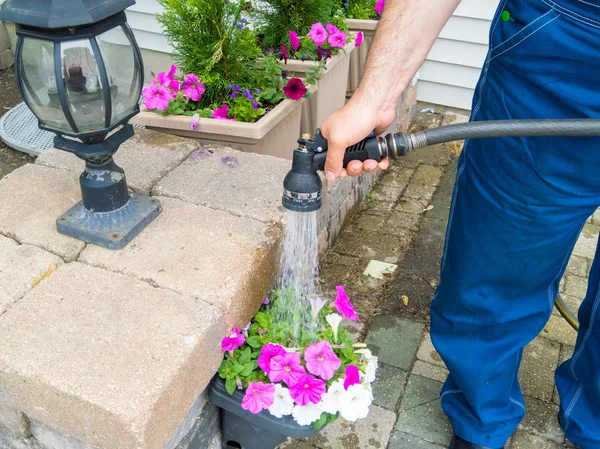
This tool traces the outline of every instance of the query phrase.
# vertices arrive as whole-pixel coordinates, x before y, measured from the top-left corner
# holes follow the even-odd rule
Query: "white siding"
[[[173,50],[162,33],[161,25],[157,21],[155,15],[164,9],[154,0],[136,0],[136,4],[127,9],[127,15],[128,21],[135,35],[139,45],[142,49],[155,51],[165,53],[172,53]]]

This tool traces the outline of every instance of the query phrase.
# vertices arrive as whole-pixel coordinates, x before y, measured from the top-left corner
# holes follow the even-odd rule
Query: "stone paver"
[[[132,278],[77,263],[60,266],[53,274],[14,305],[0,319],[0,350],[0,374],[3,386],[15,400],[18,410],[89,445],[111,449],[161,449],[183,419],[221,362],[220,340],[225,332],[219,310],[205,302],[153,287]]]
[[[446,446],[443,446],[425,441],[418,438],[409,434],[398,431],[394,433],[389,445],[387,449],[440,449]]]
[[[405,383],[407,378],[407,372],[395,367],[380,363],[378,367],[376,380],[372,385],[375,404],[389,410],[395,411],[400,398],[404,392]]]
[[[523,431],[517,431],[512,438],[512,443],[510,447],[512,449],[562,449],[563,446],[555,442],[541,438],[541,437],[533,435]]]
[[[267,222],[273,220],[281,220],[285,213],[281,205],[282,181],[291,167],[290,161],[274,157],[242,152],[223,147],[212,146],[202,148],[192,153],[188,159],[159,182],[152,192],[156,195],[172,197],[196,204]]]
[[[410,229],[414,231],[418,230],[418,226],[421,218],[420,215],[412,214],[400,211],[393,211],[388,219],[384,225],[383,232],[395,235],[399,233],[405,233],[404,229]]]
[[[418,166],[407,188],[404,197],[411,198],[427,201],[431,200],[440,180],[444,170],[441,168],[428,165]]]
[[[197,141],[178,137],[144,129],[136,129],[135,136],[123,143],[114,157],[116,163],[124,169],[127,178],[128,184],[131,189],[144,194],[149,194],[152,188],[156,183],[187,158],[193,151],[198,149],[200,145]],[[85,163],[69,152],[53,149],[37,157],[36,164],[65,169],[81,173],[85,167]]]
[[[29,245],[20,245],[8,238],[0,236],[0,316],[16,301],[60,265],[63,261],[58,257],[39,248]]]
[[[598,225],[586,224],[583,229],[574,248],[573,253],[574,255],[583,257],[589,259],[593,259],[595,255],[600,229]]]
[[[243,327],[257,310],[272,284],[272,275],[275,271],[275,253],[279,239],[279,233],[274,227],[252,219],[234,216],[226,212],[218,211],[168,198],[160,198],[164,212],[152,223],[125,249],[116,252],[89,245],[81,255],[80,261],[106,269],[126,274],[187,296],[195,297],[217,306],[223,311],[227,326]]]
[[[566,273],[575,275],[576,276],[587,277],[589,272],[590,264],[590,260],[586,258],[576,255],[572,255],[569,261],[566,269]]]
[[[79,185],[78,174],[70,171],[30,164],[20,168],[0,180],[0,198],[10,198],[10,201],[4,201],[0,213],[0,234],[16,239],[20,243],[29,244],[40,247],[61,257],[66,261],[73,261],[84,247],[85,243],[57,233],[55,220],[82,199]]]
[[[420,346],[417,354],[417,358],[422,361],[445,368],[445,364],[441,357],[435,349],[432,342],[429,332],[424,335],[422,342]]]
[[[446,368],[419,360],[417,360],[414,365],[412,372],[414,374],[441,382],[445,382],[449,373]]]
[[[422,337],[423,325],[409,321],[390,316],[377,316],[374,320],[368,333],[366,342],[373,353],[378,356],[380,362],[405,370],[410,369]]]
[[[523,394],[547,401],[551,401],[554,390],[554,371],[558,364],[560,349],[560,345],[554,341],[538,338],[525,347],[519,375],[519,379]]]
[[[406,389],[398,414],[398,420],[396,426],[396,430],[418,437],[427,441],[446,445],[449,444],[452,434],[451,426],[443,412],[439,400],[442,383],[412,374],[409,378]]]
[[[414,173],[414,169],[401,167],[395,164],[394,164],[385,172],[385,176],[380,180],[380,184],[395,187],[401,188],[405,188],[408,184],[410,180]]]
[[[588,283],[587,279],[582,277],[571,275],[567,275],[565,278],[565,288],[564,292],[566,295],[578,297],[582,299],[585,298],[587,290]]]
[[[558,316],[552,315],[549,321],[541,333],[541,336],[560,343],[574,346],[577,338],[577,333],[562,316]]]
[[[564,436],[557,420],[558,407],[550,403],[526,396],[525,401],[527,412],[524,419],[520,425],[519,428],[525,431],[541,437],[558,443],[562,443]]]
[[[399,187],[394,187],[381,184],[377,184],[370,193],[372,199],[376,201],[389,202],[397,202],[403,192],[403,188]]]
[[[321,449],[338,449],[341,447],[344,449],[381,449],[386,448],[390,439],[396,419],[396,413],[374,405],[372,405],[368,417],[351,424],[341,418],[325,427],[319,434],[306,440],[311,444]]]
[[[389,262],[385,259],[396,257],[408,248],[413,236],[412,232],[405,229],[403,234],[389,235],[373,232],[345,232],[336,243],[333,250],[339,253],[357,257],[379,260]]]

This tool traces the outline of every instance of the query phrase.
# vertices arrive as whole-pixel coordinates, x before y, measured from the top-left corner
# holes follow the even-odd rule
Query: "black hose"
[[[421,133],[416,133],[406,137],[414,141],[414,148],[454,141],[481,138],[525,136],[600,136],[600,119],[535,119],[533,120],[509,120],[472,122],[445,126],[428,130]],[[426,141],[422,142],[423,136]]]

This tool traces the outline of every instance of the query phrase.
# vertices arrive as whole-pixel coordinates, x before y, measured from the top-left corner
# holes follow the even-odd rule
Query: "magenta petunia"
[[[197,75],[193,74],[188,74],[185,78],[183,86],[183,92],[184,96],[193,101],[199,101],[204,93],[205,91],[205,85],[199,79]]]
[[[151,109],[155,109],[163,111],[168,109],[170,101],[174,98],[173,92],[169,88],[158,86],[154,80],[151,84],[143,89],[142,93],[144,100],[144,104],[147,108]]]
[[[320,377],[325,380],[329,380],[333,378],[336,371],[341,367],[341,360],[336,356],[331,347],[329,341],[325,340],[321,340],[307,347],[304,353],[304,358],[306,362],[306,369],[312,374]]]
[[[241,404],[243,409],[249,411],[254,414],[259,414],[262,410],[267,409],[273,404],[275,393],[275,385],[271,384],[267,384],[260,382],[251,382],[248,386],[244,397]]]
[[[293,50],[297,51],[301,44],[301,42],[299,38],[297,33],[293,31],[289,31],[289,36],[290,44]]]
[[[301,79],[297,78],[291,78],[283,89],[286,97],[295,100],[299,100],[307,93],[307,89]]]
[[[287,352],[283,355],[278,355],[271,358],[270,363],[270,371],[268,374],[269,379],[273,382],[277,382],[282,381],[289,386],[295,383],[301,377],[306,374],[303,366],[301,366],[301,360],[299,354],[292,352]]]
[[[177,65],[172,65],[169,73],[162,72],[158,74],[156,80],[159,85],[163,87],[170,87],[177,91],[178,91],[179,84],[178,82],[174,83],[174,77],[177,70]],[[177,87],[177,89],[174,88]]]
[[[383,12],[385,4],[385,0],[377,0],[377,2],[375,6],[375,11],[379,14],[381,15]]]
[[[324,381],[309,375],[301,376],[296,383],[290,386],[290,393],[292,397],[298,405],[303,406],[310,404],[316,404],[320,402],[322,397],[326,390],[326,385]]]
[[[284,45],[281,45],[281,50],[283,54],[284,62],[286,64],[287,64],[289,56],[287,49],[288,48]]]
[[[337,295],[333,305],[344,318],[354,321],[359,321],[359,318],[356,313],[347,295],[343,286],[336,286]]]
[[[270,363],[272,358],[276,356],[282,356],[286,354],[285,349],[281,346],[273,343],[269,343],[262,347],[260,356],[258,358],[258,365],[267,375],[271,372]]]
[[[329,35],[328,40],[329,45],[330,45],[335,48],[340,48],[345,46],[346,44],[347,35],[340,31]]]
[[[199,114],[194,114],[191,119],[190,126],[190,130],[196,130],[199,124],[200,117]],[[241,331],[244,332],[244,329]]]
[[[235,349],[244,344],[245,338],[243,334],[241,334],[238,328],[232,328],[230,335],[222,339],[222,350],[224,351],[233,352]]]
[[[308,34],[308,35],[314,42],[317,46],[321,46],[327,40],[328,34],[323,24],[319,22],[312,25],[311,29]]]
[[[349,365],[346,369],[345,373],[344,388],[346,391],[350,386],[361,383],[360,382],[360,375],[359,371],[357,367],[353,365]]]
[[[327,31],[331,34],[334,34],[340,32],[342,31],[334,25],[332,24],[327,24],[326,27]]]
[[[364,35],[362,31],[358,31],[358,32],[355,39],[355,46],[357,47],[361,46],[362,43],[364,38]]]
[[[229,113],[228,105],[224,103],[224,105],[220,107],[213,110],[212,117],[213,119],[224,120],[233,120],[235,119],[230,119],[227,117]]]

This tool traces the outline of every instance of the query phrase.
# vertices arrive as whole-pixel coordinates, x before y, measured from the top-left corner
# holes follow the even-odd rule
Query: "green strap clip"
[[[501,19],[503,22],[514,22],[514,20],[510,13],[506,10],[505,10],[502,12]]]

